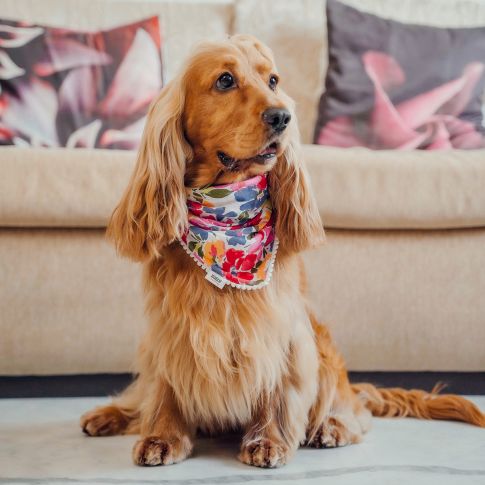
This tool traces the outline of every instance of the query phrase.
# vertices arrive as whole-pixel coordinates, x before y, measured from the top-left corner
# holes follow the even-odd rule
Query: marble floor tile
[[[249,467],[237,461],[238,442],[236,436],[226,436],[210,439],[198,439],[193,457],[180,464],[166,467],[142,468],[134,466],[131,461],[131,448],[137,437],[131,436],[89,438],[83,435],[78,425],[79,416],[85,411],[107,401],[99,398],[65,398],[61,399],[0,399],[0,484],[34,485],[83,484],[142,485],[146,484],[171,485],[187,485],[287,483],[292,484],[371,485],[485,485],[485,430],[459,423],[408,419],[374,419],[373,428],[362,443],[344,448],[323,450],[300,449],[291,463],[280,469],[268,470]],[[485,397],[474,397],[474,401],[485,410]]]

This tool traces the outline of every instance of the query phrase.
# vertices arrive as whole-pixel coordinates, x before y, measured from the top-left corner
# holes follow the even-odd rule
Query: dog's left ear
[[[292,122],[289,127],[291,131],[289,144],[270,173],[271,198],[276,212],[276,234],[280,243],[280,249],[286,252],[299,252],[317,246],[325,240],[323,225],[310,184],[308,174],[302,162],[298,128],[296,123]]]

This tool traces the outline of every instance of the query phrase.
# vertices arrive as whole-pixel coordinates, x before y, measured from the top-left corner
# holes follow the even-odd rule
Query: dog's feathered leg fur
[[[263,467],[277,467],[285,464],[294,453],[305,436],[305,429],[310,406],[314,400],[317,392],[316,379],[317,371],[317,359],[314,351],[312,334],[309,328],[308,331],[295,335],[293,340],[288,350],[287,371],[281,382],[273,392],[261,395],[242,441],[240,460],[251,465]],[[313,380],[307,377],[313,375]]]
[[[159,378],[154,380],[147,386],[145,399],[142,404],[140,429],[141,437],[133,447],[133,460],[135,464],[144,466],[165,465],[176,463],[183,460],[189,456],[193,448],[193,440],[195,431],[182,416],[172,389],[164,379]]]

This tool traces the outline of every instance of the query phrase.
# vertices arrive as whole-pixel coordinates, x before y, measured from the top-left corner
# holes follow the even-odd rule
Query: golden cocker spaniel
[[[190,456],[197,430],[213,433],[236,429],[244,431],[239,460],[260,467],[275,467],[285,464],[301,444],[319,448],[342,446],[358,442],[369,427],[371,416],[411,416],[428,419],[454,419],[485,427],[485,417],[475,405],[458,396],[394,389],[377,389],[370,384],[350,385],[343,361],[324,326],[315,321],[305,297],[305,276],[299,253],[322,242],[324,231],[301,157],[293,101],[281,90],[273,56],[269,48],[251,36],[237,35],[218,43],[204,43],[191,55],[178,76],[168,84],[151,106],[132,178],[109,223],[108,234],[120,254],[143,263],[149,328],[140,346],[136,380],[108,406],[93,409],[81,418],[82,430],[91,437],[135,432],[141,435],[132,452],[137,465],[165,465],[178,462]],[[271,202],[272,218],[279,247],[270,281],[252,292],[230,283],[221,288],[206,279],[206,272],[190,258],[181,242],[188,227],[188,194],[251,180],[267,180]],[[226,249],[216,241],[210,249],[214,258]],[[253,277],[251,260],[241,277]],[[269,243],[269,253],[275,253],[277,246]]]

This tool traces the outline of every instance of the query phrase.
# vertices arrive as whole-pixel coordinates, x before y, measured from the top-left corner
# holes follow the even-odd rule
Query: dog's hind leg
[[[80,423],[83,432],[89,436],[110,436],[120,434],[134,434],[139,433],[140,424],[139,421],[139,409],[140,381],[136,380],[125,391],[115,398],[109,405],[97,407],[81,416]]]
[[[329,333],[325,326],[319,324],[312,315],[311,319],[318,351],[319,365],[319,388],[317,398],[309,414],[309,423],[307,429],[305,444],[317,448],[326,448],[342,446],[359,442],[364,434],[370,427],[371,414],[365,407],[363,402],[354,393],[349,382],[343,359],[332,343]]]

